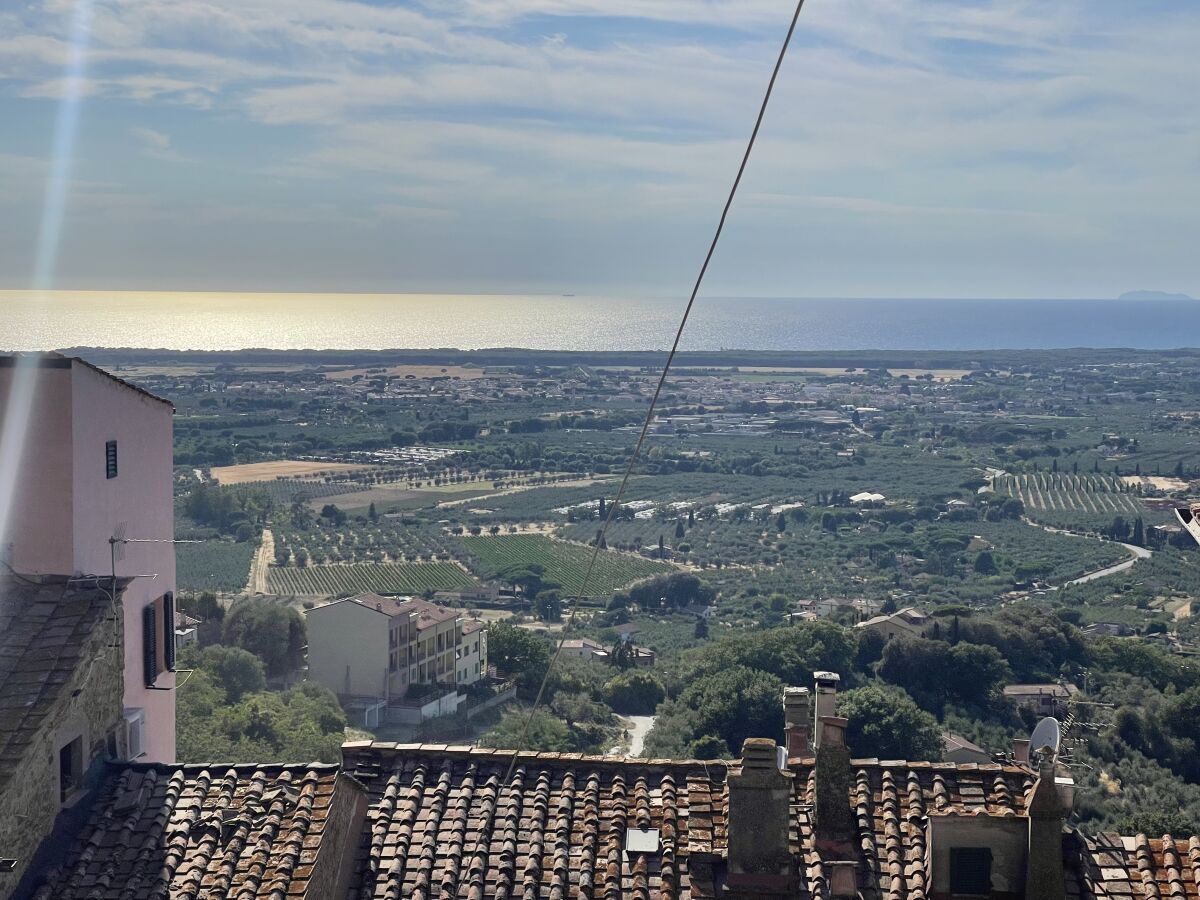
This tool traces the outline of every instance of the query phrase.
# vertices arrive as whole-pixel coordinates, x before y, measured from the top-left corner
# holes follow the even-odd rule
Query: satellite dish
[[[1030,740],[1030,751],[1035,752],[1043,752],[1048,751],[1051,757],[1056,757],[1059,751],[1061,740],[1061,726],[1057,719],[1048,717],[1041,720],[1032,732]]]
[[[1197,507],[1181,507],[1174,510],[1176,518],[1188,533],[1200,544],[1200,520],[1197,519]]]

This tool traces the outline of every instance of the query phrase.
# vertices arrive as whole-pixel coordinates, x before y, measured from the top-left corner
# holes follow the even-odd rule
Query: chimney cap
[[[839,683],[841,679],[839,674],[833,672],[821,671],[813,672],[814,679],[818,686],[833,686]]]
[[[797,700],[806,701],[811,693],[808,687],[803,687],[789,686],[784,688],[784,697],[785,701],[790,700]]]

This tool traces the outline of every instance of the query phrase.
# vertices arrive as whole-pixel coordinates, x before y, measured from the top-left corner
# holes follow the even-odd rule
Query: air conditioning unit
[[[145,754],[145,712],[143,708],[130,708],[124,710],[125,742],[125,760],[134,761]]]

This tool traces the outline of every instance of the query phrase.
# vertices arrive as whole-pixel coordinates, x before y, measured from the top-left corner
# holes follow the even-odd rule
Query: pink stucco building
[[[47,353],[39,356],[0,356],[0,429],[0,557],[16,572],[32,576],[113,574],[110,536],[168,541],[173,537],[172,458],[173,405],[77,359]],[[172,543],[130,543],[118,546],[117,577],[132,578],[123,597],[123,670],[125,719],[132,738],[130,754],[145,762],[172,762],[175,756],[175,677],[164,635],[173,635],[173,628],[164,626],[175,590],[175,555]]]

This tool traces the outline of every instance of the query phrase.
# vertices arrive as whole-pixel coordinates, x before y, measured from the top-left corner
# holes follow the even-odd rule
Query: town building
[[[486,633],[479,623],[467,623],[458,610],[446,608],[420,599],[386,597],[369,593],[324,604],[307,612],[309,678],[333,690],[343,701],[372,699],[389,703],[426,691],[409,691],[413,685],[455,688],[472,684],[486,672]]]
[[[487,629],[483,622],[476,620],[465,620],[461,626],[462,641],[456,654],[456,667],[458,674],[456,681],[459,686],[469,686],[487,676]]]
[[[564,657],[608,664],[612,664],[613,649],[593,639],[587,638],[575,638],[562,640],[559,654]],[[656,654],[652,650],[634,645],[631,640],[622,640],[620,644],[630,666],[642,668],[651,667],[655,664]]]
[[[990,763],[992,759],[990,754],[983,748],[960,735],[947,731],[942,733],[943,751],[943,759],[948,762],[965,764],[970,763]]]
[[[876,616],[858,623],[855,628],[880,634],[886,641],[898,637],[918,638],[923,636],[929,617],[919,610],[909,607],[890,614]]]
[[[1006,686],[1003,690],[1004,696],[1010,700],[1019,708],[1023,708],[1040,717],[1064,717],[1067,711],[1070,699],[1079,690],[1075,685],[1058,683],[1044,684],[1015,684]]]
[[[121,596],[123,655],[123,711],[139,738],[133,746],[142,761],[171,762],[175,756],[175,699],[173,603],[175,580],[173,482],[173,405],[76,358],[50,354],[0,355],[0,420],[4,426],[4,456],[0,470],[0,558],[15,572],[38,580],[84,576],[129,579]]]

